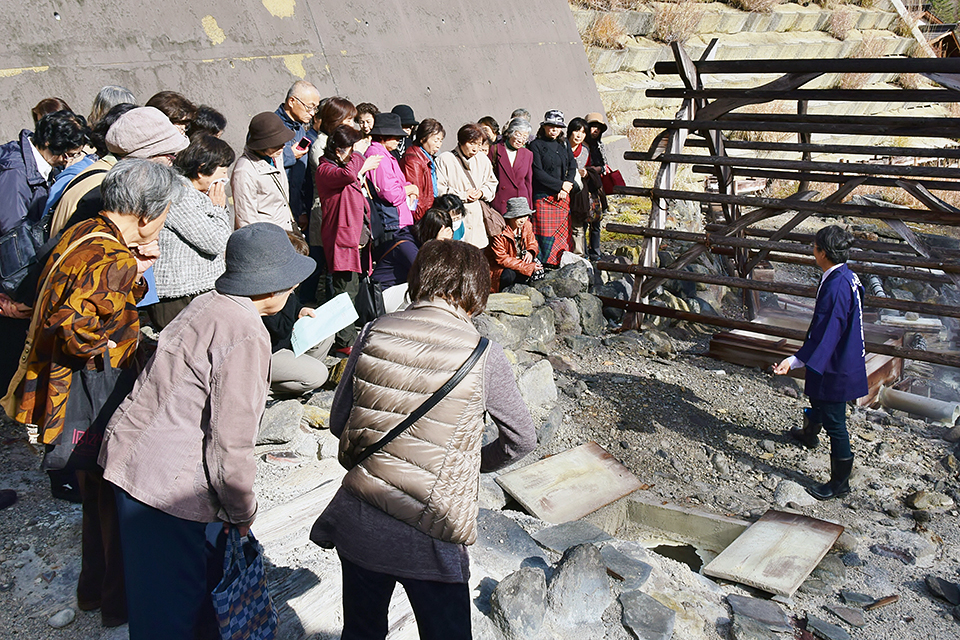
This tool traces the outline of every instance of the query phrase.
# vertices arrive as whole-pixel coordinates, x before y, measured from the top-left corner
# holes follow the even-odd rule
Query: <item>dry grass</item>
[[[788,1],[786,0],[729,0],[728,4],[743,11],[761,13],[767,13],[771,12],[773,8]]]
[[[882,56],[884,49],[884,44],[883,39],[870,35],[863,38],[863,39],[852,53],[851,58],[867,59],[870,58],[878,58]],[[838,84],[838,88],[843,89],[859,89],[864,87],[869,80],[872,74],[865,73],[842,74]]]
[[[904,74],[899,74],[893,82],[904,89],[909,89],[909,90],[929,88],[930,82],[921,74],[906,73]]]
[[[630,128],[626,133],[628,139],[632,150],[642,152],[647,152],[656,137],[661,131],[656,129],[648,128]],[[636,163],[638,172],[641,179],[641,184],[647,185],[652,184],[658,170],[660,166],[660,162],[650,162],[640,161]]]
[[[899,16],[892,30],[898,35],[902,37],[912,37],[912,28],[917,25],[922,14],[918,11],[908,11],[906,18]]]
[[[853,28],[857,22],[857,18],[852,9],[848,6],[844,5],[837,8],[833,11],[827,24],[827,31],[830,35],[839,40],[845,40],[848,34]]]
[[[600,11],[610,11],[632,9],[637,4],[636,0],[569,0],[569,4],[579,8]]]
[[[795,139],[795,134],[785,132],[769,131],[744,131],[737,130],[726,132],[728,139],[735,140],[761,142],[781,142]],[[766,103],[745,106],[735,110],[733,117],[737,114],[796,114],[796,102],[775,101]]]
[[[704,9],[694,0],[681,0],[674,3],[659,4],[654,17],[653,28],[649,36],[655,40],[666,43],[676,42],[683,43],[694,33],[701,20]]]
[[[626,31],[613,13],[605,13],[595,18],[580,36],[585,45],[608,49],[623,49],[622,40],[626,35]]]

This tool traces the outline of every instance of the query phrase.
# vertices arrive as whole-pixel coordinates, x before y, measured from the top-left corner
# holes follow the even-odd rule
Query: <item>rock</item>
[[[331,432],[324,431],[318,443],[318,454],[320,459],[337,459],[339,455],[339,439],[335,437]]]
[[[528,296],[511,293],[490,293],[488,299],[486,310],[487,313],[493,313],[497,312],[504,313],[516,316],[530,316],[534,308],[531,300]]]
[[[580,353],[598,348],[601,344],[601,340],[597,337],[580,335],[569,335],[564,337],[564,341],[569,348],[574,351]]]
[[[920,490],[907,496],[906,500],[906,504],[913,509],[917,509],[922,510],[926,509],[949,508],[953,506],[954,502],[950,497],[943,494],[931,491]]]
[[[662,604],[652,597],[639,591],[631,591],[620,594],[619,599],[623,609],[622,618],[623,625],[628,628],[638,640],[669,640],[672,635],[676,617],[676,612]]]
[[[729,462],[726,457],[721,452],[715,452],[711,459],[711,463],[719,476],[726,477],[730,475],[730,469]]]
[[[859,555],[855,552],[849,552],[841,555],[841,560],[846,567],[860,567],[865,565],[865,563]]]
[[[553,375],[553,368],[549,361],[541,360],[522,373],[518,380],[518,385],[521,395],[528,406],[553,406],[559,397]]]
[[[848,531],[844,531],[837,540],[834,545],[833,549],[840,553],[844,553],[857,550],[859,543],[858,539]]]
[[[522,332],[517,331],[513,331],[499,319],[487,314],[480,314],[472,319],[474,326],[480,334],[492,341],[496,342],[506,349],[510,349],[519,343],[523,336]]]
[[[75,620],[76,614],[72,608],[65,608],[52,616],[46,621],[52,628],[59,629],[65,627],[70,624]]]
[[[300,465],[307,460],[294,451],[273,451],[264,454],[263,459],[266,462],[275,466],[287,467]]]
[[[807,620],[807,630],[812,632],[815,637],[825,640],[850,640],[849,633],[840,627],[813,616],[808,615]]]
[[[875,598],[871,596],[853,591],[841,590],[840,593],[841,600],[846,604],[860,608],[875,601]]]
[[[557,297],[552,286],[548,283],[544,283],[543,281],[535,283],[535,287],[538,292],[547,300],[552,299]]]
[[[581,293],[576,295],[575,299],[580,315],[581,326],[584,334],[591,336],[597,336],[601,335],[606,325],[606,322],[603,316],[601,303],[598,297],[585,293]]]
[[[660,331],[651,329],[643,332],[639,337],[639,345],[650,352],[663,357],[668,357],[674,355],[676,350],[672,340],[667,335]]]
[[[760,443],[763,450],[769,453],[774,453],[776,449],[775,444],[772,440],[764,439]]]
[[[726,598],[735,615],[752,619],[768,629],[776,631],[791,631],[792,627],[788,618],[779,605],[774,602],[730,593]]]
[[[496,481],[494,476],[490,474],[481,474],[480,478],[478,498],[478,504],[480,508],[486,509],[499,510],[506,506],[507,501],[506,494]]]
[[[912,565],[916,563],[916,558],[907,550],[889,545],[877,544],[879,545],[871,545],[870,549],[873,553],[882,557],[894,558],[901,561],[904,565]]]
[[[583,544],[604,542],[612,539],[610,535],[598,527],[584,520],[577,520],[544,528],[532,535],[535,540],[544,547],[558,553],[562,553],[574,546]]]
[[[953,605],[960,605],[960,585],[948,581],[933,575],[927,575],[925,578],[926,585],[931,594],[944,600]]]
[[[556,338],[555,317],[553,310],[548,307],[540,307],[533,312],[529,318],[523,338],[521,342],[524,348],[546,354]]]
[[[544,280],[570,279],[575,281],[582,285],[584,291],[591,281],[591,275],[592,265],[586,260],[573,254],[563,254],[562,262],[571,258],[574,260],[567,264],[563,264],[558,270],[548,271]]]
[[[569,298],[557,298],[549,302],[548,305],[553,311],[555,316],[555,329],[557,335],[573,335],[581,333],[581,322],[579,310],[575,301]]]
[[[562,425],[565,414],[563,407],[557,404],[550,412],[545,420],[541,423],[540,427],[537,431],[537,440],[538,444],[544,444],[550,442],[555,436],[558,430]]]
[[[495,576],[505,576],[515,571],[518,566],[539,566],[546,569],[550,564],[545,553],[523,528],[513,520],[499,511],[480,508],[478,516],[477,542],[470,549],[471,561],[484,568],[485,571]]]
[[[323,408],[329,412],[332,405],[333,399],[335,394],[335,390],[315,390],[305,405]]]
[[[652,570],[651,565],[631,557],[613,547],[612,545],[606,544],[601,549],[601,554],[609,574],[622,582],[621,587],[625,590],[633,590],[641,588],[649,577]]]
[[[582,544],[566,549],[548,586],[547,599],[551,620],[561,627],[568,628],[599,623],[605,609],[610,605],[612,598],[606,568],[599,550],[591,544]]]
[[[326,427],[329,420],[330,414],[329,409],[314,405],[308,403],[303,406],[303,420],[309,428],[318,429],[322,429]]]
[[[948,442],[953,443],[960,442],[960,425],[959,425],[946,429],[942,437]]]
[[[575,279],[559,276],[555,276],[534,284],[535,287],[548,298],[545,288],[550,287],[554,293],[552,297],[565,298],[571,298],[582,292],[586,292],[587,286]]]
[[[525,640],[537,637],[541,630],[546,610],[546,583],[543,571],[532,567],[525,567],[507,576],[496,586],[490,597],[490,617],[503,636],[504,640]]]
[[[950,475],[955,476],[960,475],[960,461],[955,454],[951,453],[940,459],[940,464]]]
[[[295,399],[281,401],[267,408],[262,417],[256,443],[257,445],[270,444],[285,444],[298,437],[300,424],[304,412],[302,404]]]
[[[791,637],[772,632],[769,628],[750,618],[734,615],[732,624],[730,630],[730,636],[732,640],[772,640]]]
[[[825,605],[825,608],[832,613],[848,624],[855,627],[864,627],[866,622],[864,617],[860,610],[834,605]]]
[[[774,491],[774,500],[777,505],[784,508],[788,503],[793,503],[802,507],[811,506],[817,503],[816,499],[809,495],[802,486],[795,482],[788,480],[782,480],[776,487]]]
[[[506,289],[504,292],[524,295],[530,298],[531,304],[535,307],[542,306],[545,302],[544,296],[534,288],[527,285],[517,284]]]

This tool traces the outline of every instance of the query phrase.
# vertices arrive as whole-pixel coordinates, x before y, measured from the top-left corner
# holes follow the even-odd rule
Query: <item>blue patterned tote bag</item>
[[[278,615],[268,592],[264,568],[262,547],[250,532],[246,538],[242,539],[236,526],[231,526],[224,561],[224,576],[211,594],[217,617],[221,640],[275,640],[278,623]]]

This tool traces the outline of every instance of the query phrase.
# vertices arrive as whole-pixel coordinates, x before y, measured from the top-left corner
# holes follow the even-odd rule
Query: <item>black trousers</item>
[[[397,581],[403,585],[415,615],[421,640],[471,640],[471,628],[469,587],[467,583],[448,583],[402,578],[367,570],[349,561],[340,555],[342,567],[344,626],[340,640],[384,640],[388,630],[388,608]]]
[[[504,268],[500,276],[500,291],[503,291],[514,284],[525,284],[529,282],[530,277],[508,268]]]
[[[831,441],[831,456],[840,459],[852,458],[852,453],[848,431],[846,427],[846,402],[826,402],[810,398],[811,410],[810,419],[814,422],[821,422]]]
[[[222,523],[199,523],[172,516],[138,501],[121,489],[113,487],[115,491],[126,580],[130,640],[219,640],[219,634],[210,594],[221,578],[226,544]]]

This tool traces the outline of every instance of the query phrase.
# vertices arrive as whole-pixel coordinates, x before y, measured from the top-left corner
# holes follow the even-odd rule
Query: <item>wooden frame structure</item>
[[[800,331],[669,309],[646,303],[649,295],[668,278],[726,285],[748,292],[765,291],[815,298],[817,288],[752,279],[753,270],[763,261],[812,264],[811,236],[793,232],[802,221],[815,215],[883,220],[903,242],[856,241],[851,267],[861,273],[960,286],[960,250],[933,247],[905,223],[922,223],[960,227],[960,210],[937,197],[933,191],[960,191],[960,148],[932,148],[920,146],[871,146],[843,140],[846,135],[894,136],[908,138],[960,138],[960,118],[812,114],[809,108],[812,101],[848,103],[882,101],[911,104],[960,103],[960,59],[917,58],[753,60],[714,61],[716,41],[694,62],[679,44],[672,44],[675,61],[656,64],[657,74],[679,74],[684,88],[647,90],[647,96],[683,99],[675,119],[636,119],[633,126],[662,129],[647,152],[626,152],[625,160],[660,162],[652,187],[622,187],[619,193],[650,197],[651,209],[648,226],[607,224],[610,231],[644,237],[639,264],[632,265],[601,261],[599,269],[632,274],[635,280],[631,301],[603,298],[605,304],[627,310],[623,328],[637,328],[640,314],[651,314],[782,337],[803,339]],[[910,73],[924,75],[943,89],[814,89],[802,87],[829,73],[872,74]],[[668,199],[699,203],[713,216],[703,234],[666,230]],[[850,194],[859,186],[900,187],[920,202],[924,208],[898,208],[850,202]],[[913,302],[878,296],[865,296],[865,307],[911,311],[941,317],[960,318],[960,306]],[[867,351],[949,366],[960,366],[960,355],[867,342]],[[783,198],[737,194],[737,178],[758,178],[791,181],[799,185],[796,193]],[[782,75],[758,87],[744,89],[706,88],[702,79],[709,74]],[[680,166],[691,165],[693,172],[715,176],[717,193],[686,191],[673,187]],[[699,275],[683,269],[707,251],[724,256],[726,275]],[[767,142],[727,139],[728,131],[765,131],[797,136],[796,142]],[[664,238],[694,243],[670,265],[658,266],[658,246]],[[774,101],[797,102],[797,113],[735,113],[744,106],[769,104]],[[788,212],[794,214],[774,232],[754,227],[759,222]],[[813,183],[837,185],[835,191],[824,196],[808,187]],[[753,295],[744,296],[751,318],[756,314]],[[827,154],[839,155],[843,162],[822,160]],[[706,155],[687,151],[706,148]]]

